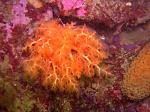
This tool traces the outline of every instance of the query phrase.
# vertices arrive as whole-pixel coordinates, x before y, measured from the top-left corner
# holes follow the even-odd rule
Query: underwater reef
[[[150,18],[149,13],[150,15],[150,10],[149,5],[150,7],[150,2],[147,0],[140,0],[136,1],[132,0],[124,0],[126,1],[120,0],[53,0],[53,3],[57,4],[62,15],[68,16],[68,15],[82,19],[85,21],[95,21],[103,23],[108,26],[111,27],[127,24],[126,25],[138,24],[143,22]]]
[[[0,0],[0,112],[150,112],[150,81],[149,72],[150,30],[150,0],[66,0]]]

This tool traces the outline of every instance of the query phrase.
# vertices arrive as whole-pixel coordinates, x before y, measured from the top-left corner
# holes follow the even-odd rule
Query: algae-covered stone
[[[16,91],[12,85],[10,84],[12,83],[6,82],[0,78],[0,110],[1,108],[0,112],[1,111],[4,109],[8,111],[12,111],[13,106],[14,108],[14,103],[16,96]]]

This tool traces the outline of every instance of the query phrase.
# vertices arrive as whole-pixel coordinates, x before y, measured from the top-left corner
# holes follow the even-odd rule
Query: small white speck
[[[127,2],[126,5],[127,6],[131,6],[133,4],[131,2]]]
[[[15,88],[17,85],[18,84],[14,84]]]
[[[105,40],[105,36],[101,36],[101,39],[104,40]]]

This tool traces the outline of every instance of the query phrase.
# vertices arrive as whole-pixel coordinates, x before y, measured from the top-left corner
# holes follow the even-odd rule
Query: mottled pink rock
[[[83,8],[82,8],[78,10],[77,11],[76,13],[78,17],[86,16],[84,15],[88,12]]]
[[[104,23],[108,26],[111,27],[126,24],[130,24],[130,25],[134,24],[138,24],[144,22],[149,19],[150,19],[150,10],[149,5],[150,7],[150,1],[148,0],[137,0],[139,1],[131,0],[56,0],[56,2],[59,8],[62,15],[66,16],[70,16],[78,17],[81,19],[88,21],[94,21],[102,23]]]
[[[53,18],[53,14],[51,9],[50,9],[46,11],[47,12],[43,14],[43,20],[47,21]]]
[[[70,15],[70,13],[74,13],[76,16],[80,17],[81,16],[85,16],[86,12],[85,4],[85,0],[58,0],[56,3],[58,6],[62,14],[66,15]]]
[[[150,1],[146,0],[137,0],[139,1],[131,0],[91,0],[92,2],[88,4],[87,5],[87,10],[88,12],[85,18],[83,18],[89,20],[93,20],[97,21],[102,22],[111,27],[112,26],[122,24],[136,24],[136,21],[140,18],[142,18],[150,14],[149,9],[150,9],[148,5],[149,3],[150,5]],[[149,17],[148,19],[150,19]]]
[[[12,38],[12,34],[11,36],[12,31],[11,28],[13,27],[9,25],[11,24],[7,23],[5,25],[6,36],[5,41],[8,41],[9,38]]]
[[[89,14],[88,12],[88,14],[86,18],[89,19],[95,19],[103,22],[109,25],[118,24],[120,24],[124,22],[135,20],[136,18],[144,16],[145,13],[148,7],[145,5],[146,1],[144,0],[133,1],[127,0],[124,1],[120,0],[90,0],[93,1],[89,4],[87,4]]]
[[[27,12],[26,8],[27,2],[26,0],[20,0],[17,4],[13,5],[12,13],[13,17],[12,21],[11,21],[13,25],[13,28],[15,25],[22,24],[27,24],[31,21],[30,20],[25,14]]]
[[[26,9],[27,1],[25,0],[21,0],[16,3],[15,1],[13,5],[11,15],[12,13],[12,17],[11,21],[10,21],[5,24],[5,28],[6,34],[5,41],[9,41],[7,40],[13,37],[12,34],[12,29],[17,25],[26,25],[30,22],[30,18],[29,18],[24,14],[28,11]]]
[[[80,8],[83,6],[84,1],[82,0],[61,0],[61,2],[63,6],[63,10],[67,10],[65,11],[73,9]]]

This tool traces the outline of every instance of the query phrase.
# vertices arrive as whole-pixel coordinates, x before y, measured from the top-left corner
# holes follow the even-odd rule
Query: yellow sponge
[[[124,76],[122,88],[123,93],[124,93],[132,100],[139,100],[144,98],[150,95],[150,41],[140,52],[139,54],[131,64],[129,67],[129,68],[126,75]]]

